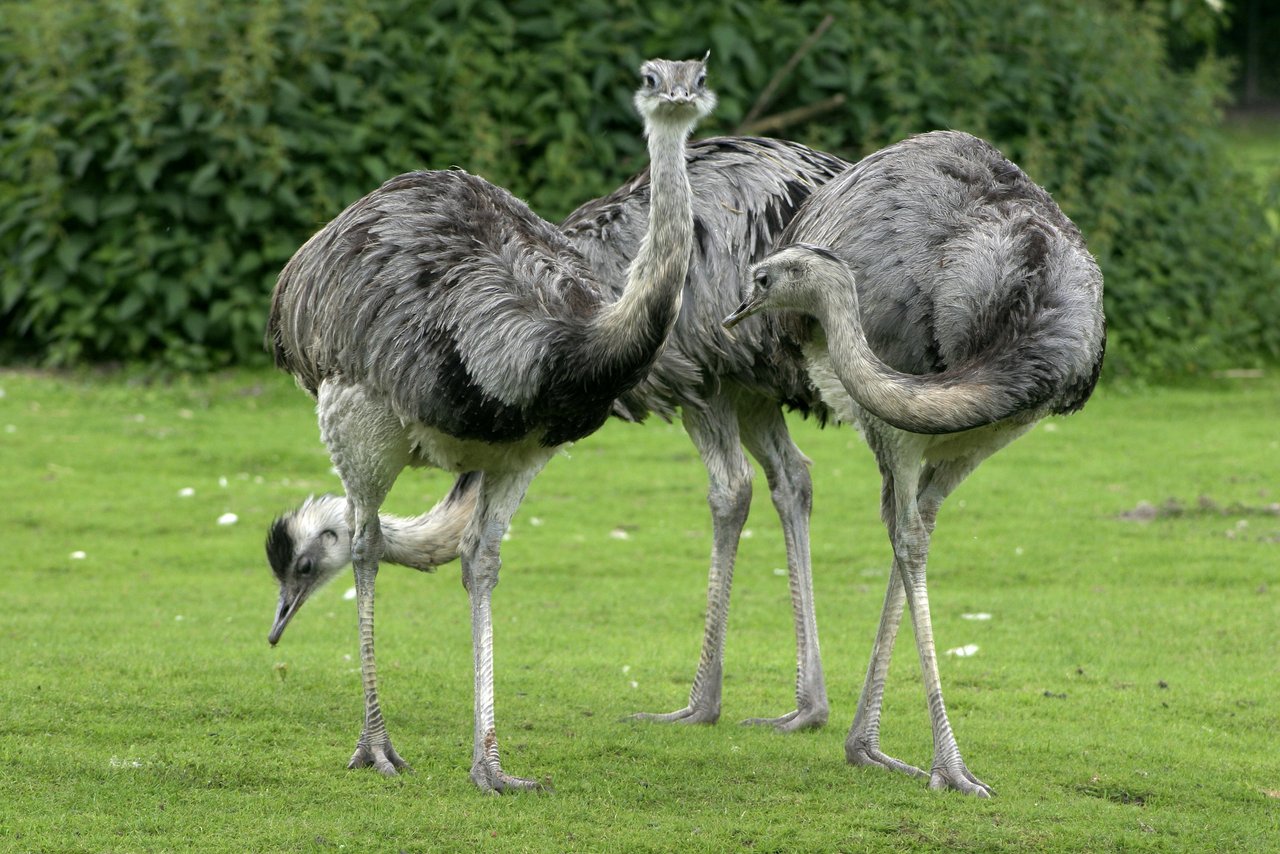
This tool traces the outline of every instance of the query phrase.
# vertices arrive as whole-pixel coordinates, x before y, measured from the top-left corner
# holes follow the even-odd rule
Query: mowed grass
[[[1223,130],[1229,145],[1230,156],[1238,167],[1255,175],[1262,185],[1273,185],[1280,180],[1280,109],[1271,111],[1243,112],[1234,115],[1224,123]]]
[[[735,722],[793,708],[794,644],[780,531],[761,478],[738,562],[721,724],[698,727],[622,724],[624,714],[683,706],[700,644],[710,530],[702,466],[678,425],[613,423],[551,462],[514,521],[495,602],[499,736],[509,772],[551,779],[555,793],[485,798],[469,783],[472,685],[468,609],[455,564],[431,576],[387,566],[378,579],[378,644],[382,701],[395,747],[417,770],[396,780],[345,768],[362,723],[354,608],[344,577],[309,603],[274,650],[265,641],[277,591],[263,558],[262,535],[273,515],[312,492],[338,490],[307,399],[283,375],[244,372],[153,387],[110,376],[53,377],[0,372],[0,455],[5,491],[0,589],[0,850],[27,851],[928,851],[1276,850],[1280,845],[1280,386],[1274,377],[1186,389],[1099,393],[1082,414],[1046,423],[983,465],[943,508],[929,566],[935,630],[941,650],[976,644],[972,657],[940,656],[950,716],[971,769],[999,793],[989,802],[929,791],[916,779],[845,765],[842,748],[874,634],[890,553],[878,516],[879,477],[856,431],[794,420],[795,438],[814,460],[813,560],[832,723],[820,731],[782,736]],[[921,766],[930,762],[930,735],[910,629],[904,628],[885,698],[884,749]],[[387,505],[393,512],[418,513],[448,488],[440,473],[406,472]],[[1121,518],[1145,501],[1156,507],[1148,522]]]

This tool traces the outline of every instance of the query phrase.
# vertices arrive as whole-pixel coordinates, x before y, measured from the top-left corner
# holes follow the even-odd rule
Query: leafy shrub
[[[845,97],[845,104],[773,131],[854,158],[915,131],[954,126],[990,138],[1051,190],[1086,233],[1107,277],[1112,369],[1151,377],[1246,363],[1280,355],[1276,273],[1277,238],[1211,133],[1225,76],[1212,58],[1177,72],[1165,60],[1167,22],[1143,3],[901,0],[879,4],[734,0],[724,3],[497,0],[256,0],[115,0],[99,5],[59,0],[7,0],[0,18],[0,326],[0,358],[48,362],[156,359],[187,369],[261,359],[261,329],[275,275],[295,248],[344,206],[397,172],[458,165],[511,189],[552,220],[616,185],[644,162],[639,124],[629,103],[635,68],[646,55],[697,56],[709,47],[721,107],[700,133],[733,133],[772,77],[831,9],[837,20],[782,83],[766,114]]]

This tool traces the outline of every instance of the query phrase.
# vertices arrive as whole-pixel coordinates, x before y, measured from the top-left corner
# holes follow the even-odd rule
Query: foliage
[[[644,162],[638,124],[630,105],[633,69],[647,55],[697,56],[709,47],[721,107],[701,133],[733,133],[771,79],[830,10],[837,20],[785,80],[765,113],[780,113],[843,95],[847,105],[771,131],[854,158],[915,131],[954,126],[991,138],[1051,190],[1082,227],[1106,271],[1112,336],[1110,370],[1152,376],[1244,364],[1280,354],[1276,274],[1277,238],[1211,132],[1226,76],[1212,57],[1179,72],[1166,63],[1165,33],[1199,45],[1211,42],[1211,19],[1175,20],[1176,5],[1072,0],[848,3],[744,0],[715,4],[526,0],[354,0],[263,0],[259,2],[4,0],[0,19],[0,359],[62,364],[85,361],[159,359],[179,368],[261,360],[261,332],[274,276],[294,249],[342,207],[393,174],[417,168],[463,167],[511,189],[550,219],[615,186]]]
[[[508,770],[553,780],[553,795],[482,798],[468,780],[472,715],[469,610],[455,563],[429,575],[388,566],[377,577],[380,696],[394,743],[416,772],[395,780],[344,768],[360,730],[361,703],[354,607],[342,578],[311,599],[274,650],[265,641],[276,593],[261,547],[269,520],[310,491],[338,490],[306,399],[283,374],[234,372],[156,387],[108,376],[46,377],[0,372],[0,450],[13,500],[0,509],[6,560],[0,642],[0,851],[630,851],[877,852],[1268,851],[1280,834],[1280,780],[1276,762],[1280,519],[1273,514],[1278,381],[1098,396],[1082,413],[1038,428],[985,463],[943,508],[931,553],[930,595],[939,649],[978,645],[975,656],[939,660],[949,712],[970,768],[998,792],[988,803],[929,791],[921,780],[845,765],[842,746],[868,660],[890,559],[874,462],[855,431],[793,423],[796,440],[814,460],[813,554],[818,621],[832,714],[823,730],[784,736],[735,722],[793,708],[795,657],[782,533],[760,475],[736,574],[721,723],[710,727],[620,724],[627,712],[673,710],[685,701],[698,654],[711,538],[702,465],[678,425],[613,423],[546,467],[513,523],[495,598],[497,721]],[[903,627],[885,695],[884,749],[918,765],[930,759],[929,723],[909,626]],[[393,513],[420,513],[448,487],[447,475],[406,472],[388,500]],[[1158,508],[1148,523],[1117,518],[1146,499]]]

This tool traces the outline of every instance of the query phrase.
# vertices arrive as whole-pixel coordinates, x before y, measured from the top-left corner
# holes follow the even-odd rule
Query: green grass
[[[379,577],[379,683],[393,741],[417,773],[392,780],[344,769],[361,725],[353,607],[340,580],[307,606],[275,650],[265,642],[276,593],[262,554],[262,533],[273,515],[311,491],[337,490],[305,396],[276,374],[238,373],[155,388],[114,377],[57,378],[0,372],[0,457],[7,499],[0,514],[5,569],[0,579],[0,851],[673,851],[1076,851],[1275,850],[1280,843],[1280,517],[1267,509],[1280,499],[1280,383],[1273,378],[1193,388],[1099,395],[1082,414],[1041,427],[985,464],[943,508],[930,564],[935,630],[942,649],[977,643],[976,656],[940,660],[951,718],[970,768],[999,792],[990,802],[930,792],[918,780],[845,765],[842,747],[874,633],[890,551],[879,523],[876,468],[856,432],[795,422],[795,436],[815,462],[814,566],[833,722],[821,731],[787,736],[736,726],[735,720],[791,709],[794,650],[780,532],[761,482],[737,570],[721,725],[689,728],[619,723],[625,713],[682,706],[699,649],[709,537],[702,468],[678,426],[612,424],[549,465],[515,520],[495,601],[499,731],[509,772],[553,779],[555,794],[484,798],[469,783],[471,683],[467,608],[455,565],[431,577],[390,566]],[[929,728],[909,631],[905,629],[885,699],[885,750],[919,765],[930,761]],[[408,472],[387,504],[396,513],[418,512],[447,488],[445,477]],[[1144,523],[1117,518],[1145,500],[1159,506],[1172,497],[1186,510]]]
[[[1280,111],[1244,113],[1233,116],[1223,126],[1232,156],[1240,167],[1256,175],[1261,182],[1274,184],[1280,177]]]

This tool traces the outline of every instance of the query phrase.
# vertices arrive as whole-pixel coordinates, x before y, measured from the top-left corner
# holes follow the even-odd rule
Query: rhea
[[[647,376],[615,401],[614,416],[637,422],[653,415],[678,419],[699,453],[708,475],[712,538],[703,645],[686,705],[675,712],[635,716],[665,722],[713,724],[720,716],[729,600],[737,549],[751,503],[753,474],[748,451],[763,468],[786,546],[796,641],[795,709],[748,720],[786,731],[823,725],[829,716],[814,607],[809,542],[809,518],[812,496],[809,462],[792,439],[781,410],[786,406],[825,416],[825,408],[802,368],[786,358],[774,318],[763,315],[745,321],[730,333],[721,326],[722,318],[738,305],[747,265],[764,257],[795,213],[814,190],[850,166],[845,160],[791,141],[744,137],[715,137],[691,142],[685,154],[693,192],[694,240],[683,303],[674,328]],[[652,172],[646,168],[608,195],[585,203],[563,221],[561,231],[589,262],[594,273],[616,295],[625,291],[628,268],[648,232]],[[269,528],[268,556],[284,590],[318,586],[317,579],[333,577],[351,560],[343,497],[315,496],[277,518]],[[416,518],[382,515],[383,561],[429,571],[457,557],[459,537],[474,503],[476,478],[462,476],[439,506]]]
[[[932,629],[926,581],[926,559],[940,504],[981,461],[1027,431],[1042,417],[1080,410],[1097,384],[1105,343],[1101,273],[1078,230],[1047,193],[988,143],[960,132],[938,132],[908,139],[868,157],[815,192],[781,235],[781,249],[752,268],[743,305],[724,322],[729,326],[766,309],[781,310],[813,383],[838,419],[857,424],[878,461],[883,483],[881,510],[895,558],[868,669],[845,747],[847,761],[928,778],[930,787],[989,797],[992,791],[965,766],[945,710]],[[932,726],[934,753],[928,773],[880,751],[880,716],[885,680],[905,601],[910,610]]]
[[[589,435],[607,419],[614,400],[645,377],[676,319],[694,237],[684,144],[694,125],[715,107],[704,61],[651,60],[642,66],[635,104],[644,121],[652,178],[648,231],[627,272],[626,288],[616,300],[557,228],[538,217],[511,194],[461,170],[402,174],[353,204],[301,247],[281,272],[274,294],[266,339],[276,359],[316,400],[321,433],[346,493],[345,517],[356,584],[365,722],[349,767],[372,766],[389,775],[406,765],[391,745],[377,694],[374,649],[374,582],[385,543],[377,511],[405,466],[432,466],[458,474],[475,472],[474,493],[457,548],[470,603],[474,660],[474,722],[471,779],[487,793],[538,788],[536,780],[509,775],[501,766],[495,722],[491,597],[499,575],[501,540],[531,481],[560,445]],[[322,579],[297,572],[282,588],[272,642]]]

